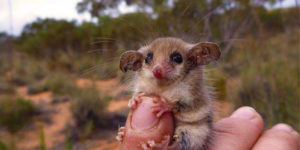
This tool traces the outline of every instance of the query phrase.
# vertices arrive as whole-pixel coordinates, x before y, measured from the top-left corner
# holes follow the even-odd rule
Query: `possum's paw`
[[[124,137],[125,137],[125,133],[126,129],[125,127],[120,127],[118,131],[118,133],[116,137],[116,139],[120,142],[122,142]]]
[[[135,95],[129,100],[128,107],[132,109],[133,109],[137,108],[138,104],[142,101],[142,98],[141,97],[145,95],[144,93],[140,93]]]
[[[166,135],[168,136],[164,136],[161,142],[156,142],[152,140],[147,141],[147,142],[142,144],[141,147],[142,145],[143,150],[166,150],[170,141],[170,136]]]
[[[154,104],[151,108],[152,112],[157,115],[156,116],[156,117],[160,117],[163,113],[167,112],[171,112],[173,108],[173,106],[167,103],[166,100],[163,101],[156,99],[152,102],[154,102]]]
[[[173,140],[175,140],[175,141],[179,139],[179,137],[176,133],[174,136],[173,134]]]

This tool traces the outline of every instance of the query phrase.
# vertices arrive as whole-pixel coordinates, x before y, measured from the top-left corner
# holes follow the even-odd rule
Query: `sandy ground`
[[[66,127],[73,124],[72,115],[70,109],[71,105],[71,101],[62,102],[54,104],[52,103],[53,99],[53,96],[51,92],[43,92],[38,94],[28,95],[26,86],[22,86],[17,88],[17,95],[24,98],[32,101],[36,105],[41,107],[42,111],[43,118],[49,118],[49,122],[38,121],[36,118],[34,122],[32,128],[23,130],[17,135],[18,147],[20,149],[39,149],[40,141],[39,137],[42,129],[45,137],[45,143],[48,148],[53,147],[66,141],[66,134],[62,131],[64,131]],[[116,96],[127,88],[125,85],[120,85],[118,79],[112,79],[104,81],[93,81],[89,79],[80,78],[76,80],[77,86],[81,88],[85,88],[89,86],[95,85],[98,90],[102,93],[112,96]],[[112,149],[119,149],[119,143],[115,141],[115,133],[105,133],[110,136],[106,139],[97,139],[87,140],[84,145],[88,145],[89,149],[101,150]],[[120,97],[120,98],[111,100],[108,106],[107,110],[110,112],[114,112],[122,109],[127,107],[128,102],[128,98]],[[7,133],[1,133],[3,137],[7,136]],[[112,132],[111,130],[106,132]]]
[[[71,102],[63,102],[55,104],[52,104],[53,97],[51,92],[44,92],[37,94],[31,95],[27,95],[27,87],[19,87],[17,90],[17,95],[30,100],[37,106],[40,106],[42,110],[42,115],[47,115],[42,117],[49,118],[50,123],[46,123],[41,121],[34,121],[34,128],[29,130],[24,130],[19,133],[18,140],[18,147],[21,149],[36,149],[39,147],[41,130],[44,132],[45,139],[45,143],[47,147],[52,147],[65,141],[65,136],[63,132],[67,124],[72,124],[73,122],[70,110]]]
[[[43,121],[38,121],[39,119],[33,122],[33,127],[27,130],[25,129],[20,132],[17,137],[18,145],[18,149],[39,149],[40,140],[39,137],[42,128],[44,133],[46,146],[50,148],[63,143],[67,140],[65,138],[66,134],[62,131],[64,131],[66,127],[73,124],[72,115],[70,109],[71,105],[71,101],[61,102],[53,104],[53,96],[51,92],[43,92],[38,94],[30,95],[27,94],[27,87],[18,87],[17,92],[18,96],[28,99],[34,102],[36,105],[41,107],[42,111],[47,113],[41,113],[47,118],[51,121],[47,122]],[[80,78],[76,80],[76,85],[81,88],[85,88],[89,86],[95,85],[100,92],[110,96],[115,97],[128,88],[126,85],[120,85],[119,79],[111,79],[104,81],[95,81],[88,79]],[[95,134],[106,134],[106,138],[90,139],[85,141],[84,145],[88,147],[88,149],[95,150],[115,150],[120,148],[120,144],[115,140],[115,131],[102,131]],[[107,110],[110,112],[115,112],[123,109],[127,107],[129,97],[119,97],[119,98],[111,100],[108,106]],[[227,101],[223,100],[215,104],[217,112],[216,119],[217,120],[226,116],[232,111],[232,107]],[[74,143],[77,145],[82,145],[82,143]]]
[[[106,94],[104,95],[114,96],[112,97],[116,96],[123,91],[127,90],[129,88],[125,85],[121,85],[120,83],[120,80],[116,78],[112,79],[110,79],[103,81],[94,81],[89,79],[81,78],[80,78],[75,81],[77,86],[81,88],[85,88],[94,85],[100,92]]]

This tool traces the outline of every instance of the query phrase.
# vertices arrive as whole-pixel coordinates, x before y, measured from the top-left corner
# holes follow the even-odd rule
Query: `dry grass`
[[[299,75],[300,71],[299,60],[300,56],[299,54],[300,50],[299,39],[300,30],[296,30],[296,31],[288,33],[277,35],[266,40],[258,45],[254,39],[250,38],[241,43],[235,50],[231,60],[225,63],[226,67],[230,66],[235,68],[231,70],[237,70],[235,76],[231,77],[232,72],[226,71],[229,78],[228,80],[234,79],[240,82],[238,86],[235,85],[228,88],[228,99],[237,107],[244,105],[253,106],[264,118],[267,126],[270,126],[276,123],[283,122],[290,124],[299,131],[300,129],[300,113],[299,109],[300,103],[300,80]]]

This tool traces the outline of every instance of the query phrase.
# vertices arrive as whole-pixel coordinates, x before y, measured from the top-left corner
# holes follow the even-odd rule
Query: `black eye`
[[[148,64],[152,61],[153,57],[153,53],[148,53],[145,59],[145,63]]]
[[[170,55],[170,59],[174,62],[176,62],[178,64],[182,63],[183,60],[181,54],[177,52],[175,52]]]

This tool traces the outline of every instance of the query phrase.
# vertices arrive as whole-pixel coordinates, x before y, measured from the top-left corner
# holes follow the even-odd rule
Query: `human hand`
[[[165,112],[157,116],[157,112],[153,112],[153,108],[158,111],[158,106],[162,106],[157,104],[156,100],[160,100],[160,98],[153,96],[148,96],[144,95],[137,98],[138,102],[138,106],[129,113],[126,123],[125,127],[121,127],[118,134],[117,139],[122,142],[121,150],[142,150],[140,149],[148,150],[161,150],[166,149],[173,135],[174,130],[173,121],[173,117],[171,112]]]
[[[299,134],[293,129],[289,126],[285,124],[278,124],[274,126],[270,129],[263,131],[264,124],[261,117],[253,108],[249,107],[242,107],[237,110],[229,117],[221,120],[215,123],[215,129],[214,136],[211,142],[209,149],[212,150],[268,150],[300,150],[300,138]],[[151,131],[152,135],[147,137],[150,138],[153,136],[153,132],[159,133],[157,132],[162,130],[158,128],[153,128]],[[169,121],[161,122],[161,126],[168,126],[173,123]]]
[[[213,140],[211,145],[210,150],[263,150],[300,150],[300,138],[299,134],[293,129],[289,126],[285,124],[278,124],[274,126],[270,129],[263,131],[264,126],[263,121],[261,117],[253,108],[249,107],[241,107],[233,113],[230,117],[222,119],[215,124],[215,136]]]

